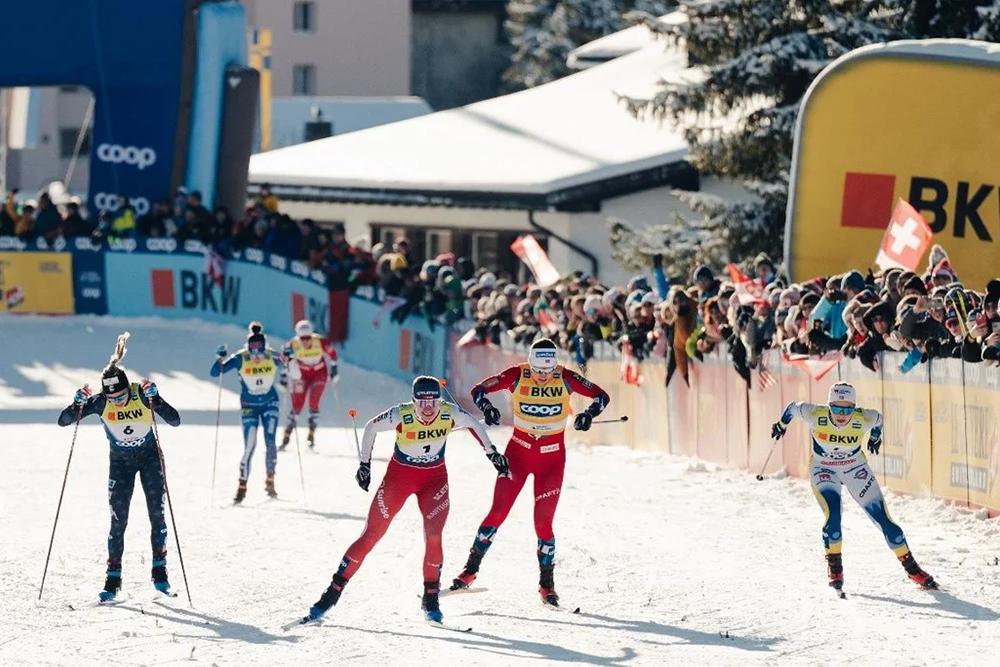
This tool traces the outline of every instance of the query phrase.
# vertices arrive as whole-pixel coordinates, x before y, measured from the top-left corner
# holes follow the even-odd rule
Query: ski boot
[[[554,586],[554,565],[540,566],[539,593],[544,604],[554,607],[559,607],[559,598]]]
[[[439,606],[439,599],[440,581],[424,581],[424,593],[422,597],[421,607],[426,621],[439,624],[443,622],[443,616]]]
[[[898,557],[910,579],[924,589],[929,590],[935,590],[939,588],[938,584],[930,574],[921,569],[913,557],[911,552],[908,551],[905,555]]]
[[[292,435],[293,430],[293,426],[286,426],[283,434],[281,443],[279,446],[279,450],[285,450],[289,443]]]
[[[331,583],[319,599],[310,609],[308,615],[309,620],[315,621],[320,619],[329,609],[337,604],[344,588],[349,581],[338,574],[334,574]]]
[[[315,435],[316,427],[314,424],[310,424],[308,430],[307,441],[309,449],[315,449]]]
[[[265,484],[265,488],[267,495],[271,498],[277,498],[277,493],[275,489],[274,482],[274,473],[269,473],[266,477]]]
[[[233,499],[233,504],[240,504],[244,499],[246,495],[247,489],[247,484],[246,480],[240,479],[238,487],[236,494]]]
[[[121,573],[120,569],[113,569],[109,567],[106,574],[106,579],[103,590],[99,594],[99,602],[105,604],[114,602],[121,587]]]
[[[450,588],[452,591],[468,589],[475,580],[484,554],[474,549],[470,549],[470,554],[464,569],[458,576],[454,578]]]
[[[838,591],[842,590],[844,581],[842,559],[842,555],[838,553],[825,554],[828,565],[828,585],[832,588]]]
[[[171,595],[171,590],[165,565],[166,559],[154,559],[152,563],[151,577],[153,582],[154,588],[161,593],[167,595]]]

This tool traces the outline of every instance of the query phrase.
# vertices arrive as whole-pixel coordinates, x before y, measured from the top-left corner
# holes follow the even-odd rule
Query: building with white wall
[[[676,190],[701,190],[733,198],[743,191],[714,179],[702,179],[686,160],[689,149],[680,130],[631,117],[618,95],[648,95],[660,80],[695,76],[682,49],[666,49],[661,42],[650,42],[631,53],[536,88],[429,115],[253,156],[250,163],[250,185],[268,182],[283,200],[282,211],[326,223],[344,222],[350,238],[370,235],[374,243],[405,235],[419,256],[430,257],[445,250],[469,256],[477,263],[515,271],[519,264],[508,248],[516,236],[530,231],[541,238],[558,270],[596,270],[601,278],[612,283],[626,279],[628,272],[612,262],[606,220],[619,217],[639,227],[671,221],[676,215],[697,218],[672,192]]]

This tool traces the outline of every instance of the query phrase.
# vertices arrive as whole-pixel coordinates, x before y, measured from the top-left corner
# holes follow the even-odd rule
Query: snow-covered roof
[[[686,67],[685,53],[658,42],[610,62],[528,90],[437,113],[254,155],[249,162],[250,183],[271,183],[278,192],[336,200],[339,196],[321,190],[352,190],[361,199],[378,200],[385,191],[506,193],[542,195],[681,162],[689,152],[681,132],[632,117],[615,95],[649,96],[660,79],[671,78]]]
[[[651,32],[643,25],[636,25],[631,27],[615,32],[582,45],[571,51],[567,58],[567,66],[573,69],[582,70],[637,51],[653,43],[655,39]],[[672,25],[680,25],[688,20],[687,14],[679,11],[674,11],[658,18],[659,20]]]

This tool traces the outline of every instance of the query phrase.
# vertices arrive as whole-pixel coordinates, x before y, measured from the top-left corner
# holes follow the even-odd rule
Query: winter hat
[[[775,265],[773,261],[768,254],[764,252],[760,252],[754,259],[754,266],[756,267],[762,264],[769,266],[773,273],[775,270]]]
[[[654,292],[651,291],[644,294],[641,299],[641,304],[645,306],[655,306],[660,300],[658,295]]]
[[[805,306],[810,305],[814,307],[816,306],[820,299],[819,295],[813,292],[809,292],[801,297],[800,302],[800,306]]]
[[[828,403],[841,402],[856,404],[856,393],[855,389],[851,384],[844,382],[837,382],[830,387],[828,397]]]
[[[263,325],[258,321],[252,321],[248,326],[248,333],[246,341],[248,350],[251,346],[258,347],[262,352],[266,343],[266,339],[263,333]]]
[[[539,372],[546,373],[554,371],[557,365],[557,349],[554,342],[546,338],[542,338],[532,343],[528,357],[529,364],[531,369]]]
[[[849,273],[845,274],[841,281],[840,286],[842,290],[850,289],[857,292],[861,292],[865,290],[866,284],[863,276],[857,271],[850,271]]]
[[[102,370],[102,390],[104,394],[114,394],[129,388],[130,384],[127,375],[120,367],[115,364],[110,364]]]
[[[692,282],[696,283],[702,281],[709,282],[714,280],[714,275],[711,269],[703,264],[696,267],[692,275]]]
[[[927,289],[922,279],[919,276],[913,275],[907,279],[900,290],[901,293],[909,290],[913,290],[923,295],[927,295]]]
[[[986,295],[984,301],[986,303],[990,303],[997,304],[1000,299],[1000,279],[991,279],[986,286]]]
[[[645,292],[650,290],[646,276],[640,275],[636,275],[628,281],[626,291],[629,292],[640,291]]]
[[[480,276],[478,285],[487,289],[492,289],[496,287],[496,283],[497,281],[496,276],[492,273],[487,271]]]

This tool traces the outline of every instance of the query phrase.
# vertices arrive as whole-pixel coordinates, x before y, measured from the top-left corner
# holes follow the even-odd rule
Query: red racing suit
[[[443,401],[438,416],[429,423],[422,423],[411,403],[403,404],[385,411],[368,422],[363,431],[361,461],[370,461],[376,433],[396,430],[396,442],[392,459],[371,504],[363,533],[346,551],[337,574],[349,581],[370,551],[384,535],[393,519],[410,495],[415,495],[423,520],[425,543],[423,574],[425,582],[438,581],[443,558],[442,534],[449,510],[448,476],[445,461],[445,445],[451,430],[467,427],[488,455],[496,451],[482,424],[460,408]]]
[[[575,393],[593,399],[587,410],[593,418],[610,403],[607,392],[578,374],[558,365],[551,377],[543,383],[533,381],[528,363],[523,363],[481,380],[472,390],[472,399],[479,406],[487,394],[504,390],[510,391],[515,428],[505,451],[510,467],[510,477],[498,477],[495,484],[493,503],[480,528],[474,548],[485,554],[497,529],[502,524],[530,474],[534,475],[534,524],[539,543],[539,560],[550,564],[554,556],[553,519],[561,491],[566,456],[564,433],[570,413],[570,396]]]
[[[293,423],[296,415],[300,413],[308,397],[311,426],[319,411],[320,402],[327,384],[328,377],[335,377],[338,357],[335,349],[316,333],[308,336],[296,337],[287,343],[286,354],[290,347],[291,353],[288,357],[288,369],[291,392],[291,412],[288,420]]]

